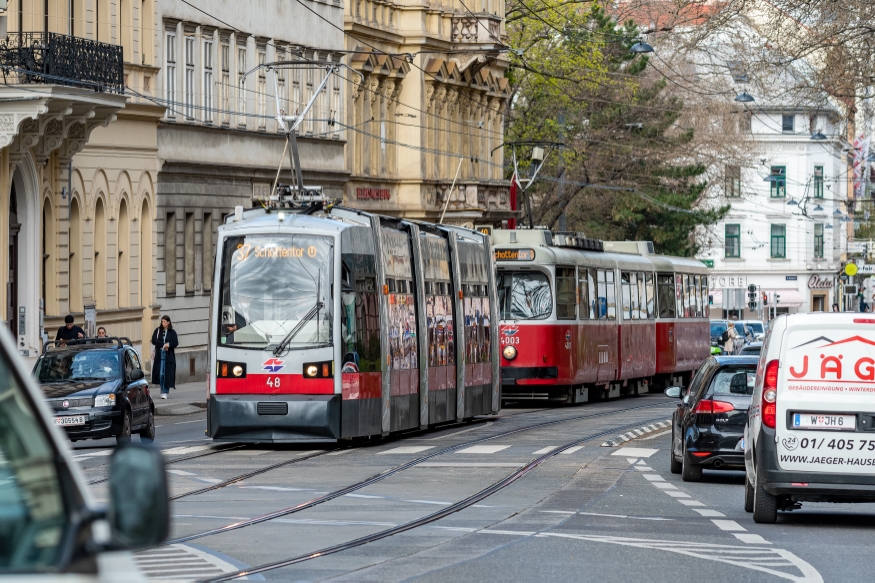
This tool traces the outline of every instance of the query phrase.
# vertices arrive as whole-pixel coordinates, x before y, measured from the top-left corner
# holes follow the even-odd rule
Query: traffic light
[[[766,293],[763,292],[762,295],[762,300],[763,306],[768,306],[768,298],[766,294]]]
[[[756,285],[752,284],[748,286],[748,306],[750,310],[757,310],[757,296]]]

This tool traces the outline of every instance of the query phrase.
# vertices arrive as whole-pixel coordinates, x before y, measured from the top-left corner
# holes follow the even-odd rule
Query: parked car
[[[108,509],[96,504],[79,468],[71,456],[70,446],[57,425],[38,385],[27,372],[8,331],[4,326],[0,336],[0,457],[0,559],[0,578],[16,577],[20,580],[54,582],[140,581],[145,580],[127,551],[157,545],[166,538],[169,524],[168,490],[163,456],[156,448],[139,444],[119,447],[111,455],[108,480]]]
[[[672,446],[669,451],[671,473],[681,474],[684,481],[701,481],[703,469],[734,469],[739,470],[744,469],[743,432],[753,391],[758,358],[750,356],[711,356],[701,367],[686,390],[679,386],[670,387],[664,391],[667,396],[681,399],[672,417]]]
[[[154,406],[138,355],[127,338],[84,339],[67,345],[56,342],[48,342],[33,369],[33,375],[42,386],[45,399],[54,413],[54,424],[63,427],[72,441],[113,437],[121,444],[130,442],[132,433],[139,433],[141,441],[148,443],[155,439]]]
[[[723,344],[722,337],[723,333],[728,329],[728,320],[710,320],[710,338],[712,347],[716,346],[722,351],[724,343]]]
[[[742,324],[744,328],[744,335],[746,339],[754,341],[761,341],[764,337],[766,328],[760,320],[745,320],[736,322],[736,325]]]
[[[743,356],[744,355],[752,355],[757,356],[761,353],[762,343],[761,341],[754,341],[747,344],[742,348],[739,354]]]
[[[779,510],[789,511],[800,507],[802,502],[875,502],[875,394],[871,393],[875,372],[872,349],[875,344],[875,319],[859,313],[813,313],[807,314],[781,315],[772,321],[765,340],[745,435],[745,483],[744,506],[758,523],[775,523]]]

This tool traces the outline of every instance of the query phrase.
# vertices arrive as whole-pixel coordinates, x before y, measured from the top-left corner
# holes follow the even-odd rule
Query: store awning
[[[801,293],[796,289],[767,289],[762,291],[766,293],[768,297],[770,306],[775,305],[775,295],[780,296],[780,301],[776,303],[778,307],[801,307],[805,301],[805,299]]]

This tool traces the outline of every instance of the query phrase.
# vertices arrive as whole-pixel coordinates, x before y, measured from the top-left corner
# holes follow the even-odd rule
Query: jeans
[[[160,382],[160,389],[162,394],[168,394],[170,389],[165,386],[165,369],[166,351],[160,348],[161,355],[160,374],[159,378]]]

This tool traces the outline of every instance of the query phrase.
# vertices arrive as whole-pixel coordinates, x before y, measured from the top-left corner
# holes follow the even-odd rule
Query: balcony
[[[6,84],[51,84],[85,88],[100,92],[124,94],[124,71],[123,48],[119,46],[61,34],[40,32],[23,32],[11,34],[0,42],[0,70]]]
[[[480,17],[468,16],[453,16],[452,23],[451,42],[456,43],[500,44],[500,22],[496,17],[486,14]]]

